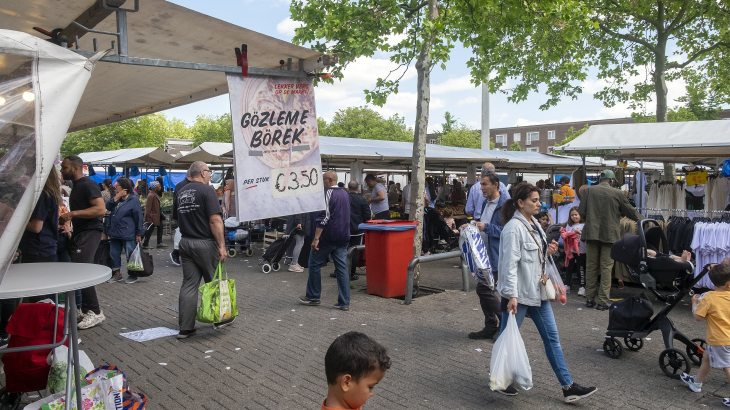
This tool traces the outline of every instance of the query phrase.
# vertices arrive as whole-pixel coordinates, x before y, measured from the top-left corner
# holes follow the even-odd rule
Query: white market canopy
[[[311,67],[322,53],[243,28],[164,0],[141,0],[138,12],[127,12],[128,56],[126,64],[104,62],[121,58],[113,52],[98,63],[71,123],[69,131],[81,130],[183,105],[228,93],[226,78],[223,70],[217,72],[175,68],[163,60],[157,67],[136,65],[134,61],[161,59],[218,65],[236,66],[235,48],[247,43],[249,72],[258,69],[280,69],[279,61],[292,59],[294,75],[298,73],[299,58],[304,60],[304,68]],[[74,42],[76,33],[80,36],[79,48],[87,53],[93,50],[92,40],[97,37],[100,51],[109,48],[112,40],[119,42],[116,37],[103,34],[88,33],[71,25],[75,20],[89,28],[109,32],[117,32],[115,13],[102,9],[100,0],[65,0],[61,2],[46,0],[24,0],[20,1],[5,1],[0,8],[0,28],[25,32],[44,39],[48,38],[32,29],[37,26],[49,31],[58,28],[74,35],[68,39],[69,44]],[[134,9],[134,0],[108,0],[121,3],[124,9]],[[95,16],[106,16],[99,22],[93,21]]]
[[[476,165],[478,169],[485,161],[493,162],[498,169],[519,169],[527,172],[570,171],[582,166],[582,159],[578,157],[551,155],[534,152],[521,152],[473,149],[427,144],[426,163],[430,170],[441,170],[445,166],[447,170],[464,171],[468,165]],[[324,165],[329,164],[333,168],[349,168],[353,161],[358,160],[365,169],[394,170],[404,171],[411,165],[413,143],[405,142],[319,136],[321,158]],[[200,160],[210,164],[232,163],[232,143],[224,143],[206,142],[197,147],[184,156],[176,159],[176,163],[189,163]],[[601,169],[607,167],[599,162],[587,160],[585,165],[590,169]]]
[[[564,152],[579,153],[588,153],[597,151],[607,157],[631,159],[648,159],[659,162],[681,162],[702,163],[715,166],[717,159],[730,157],[730,121],[716,120],[708,121],[596,125],[592,126],[582,135],[565,145],[555,148]]]
[[[99,165],[170,165],[176,159],[160,148],[132,148],[130,149],[123,149],[110,151],[92,152],[78,154],[86,164]]]

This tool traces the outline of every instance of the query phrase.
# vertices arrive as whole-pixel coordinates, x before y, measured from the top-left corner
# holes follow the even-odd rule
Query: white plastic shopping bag
[[[459,239],[459,245],[464,259],[467,263],[472,274],[475,280],[493,289],[494,287],[494,279],[491,266],[486,247],[482,239],[478,228],[472,224],[468,224],[461,232]]]
[[[127,270],[132,272],[137,271],[144,271],[144,268],[141,255],[141,250],[140,245],[138,242],[135,249],[130,256],[129,260],[127,264]]]
[[[567,298],[566,289],[558,269],[555,264],[552,257],[547,257],[548,262],[545,265],[545,273],[551,281],[555,291],[555,300],[563,305],[567,305]]]
[[[123,393],[124,376],[121,374],[110,379],[102,380],[96,380],[92,383],[81,388],[82,402],[84,409],[103,410],[123,410]],[[46,397],[25,407],[24,410],[81,410],[76,408],[75,389],[72,393],[71,406],[66,407],[65,398],[65,391]]]
[[[510,313],[507,325],[505,329],[500,335],[493,347],[490,365],[490,388],[494,391],[499,391],[504,390],[511,385],[527,390],[533,387],[531,369],[523,340],[522,339],[516,321],[515,315]]]
[[[173,241],[174,241],[174,249],[179,249],[179,244],[182,238],[181,231],[180,233],[180,228],[176,228]]]
[[[63,345],[54,349],[49,355],[47,361],[51,366],[48,379],[48,391],[52,394],[58,393],[66,389],[67,362],[68,354],[68,347]],[[80,349],[79,354],[80,375],[85,375],[94,368],[93,364],[84,351]],[[72,385],[76,385],[72,380]]]

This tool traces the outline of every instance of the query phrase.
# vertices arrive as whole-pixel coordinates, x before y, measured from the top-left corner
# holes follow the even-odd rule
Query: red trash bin
[[[359,228],[365,231],[365,244],[368,255],[366,260],[367,280],[367,293],[388,298],[404,296],[407,282],[407,267],[413,256],[413,249],[415,229],[419,222],[403,221],[375,220],[359,225]]]

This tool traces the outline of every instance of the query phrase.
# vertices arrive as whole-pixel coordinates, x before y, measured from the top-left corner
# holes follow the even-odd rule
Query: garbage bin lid
[[[357,229],[364,230],[393,231],[404,231],[408,230],[415,229],[419,222],[408,221],[394,220],[374,220],[359,225]]]

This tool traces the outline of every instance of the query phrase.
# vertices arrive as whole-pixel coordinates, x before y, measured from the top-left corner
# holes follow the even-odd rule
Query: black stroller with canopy
[[[645,218],[638,223],[638,235],[628,233],[611,247],[611,258],[625,264],[634,282],[641,284],[660,300],[667,304],[664,308],[652,318],[654,308],[645,294],[613,303],[609,310],[609,325],[603,346],[604,352],[609,358],[617,359],[623,354],[623,348],[617,338],[622,338],[626,347],[632,351],[639,351],[643,346],[643,339],[655,330],[661,330],[666,349],[659,355],[659,364],[662,371],[671,378],[679,379],[682,373],[690,373],[692,364],[700,366],[706,344],[704,339],[691,339],[678,330],[668,315],[685,296],[694,294],[693,287],[709,271],[708,266],[695,278],[692,264],[675,261],[667,255],[660,254],[660,250],[667,250],[667,241],[663,231],[656,221]],[[670,288],[670,294],[660,294],[656,289],[659,284]],[[686,345],[684,351],[674,347],[674,339]],[[648,248],[657,251],[657,256],[653,258],[647,255]],[[645,230],[644,224],[654,225]]]
[[[424,231],[423,250],[435,253],[447,252],[458,248],[458,234],[454,233],[450,227],[446,223],[442,215],[434,208],[428,207],[424,209]]]

